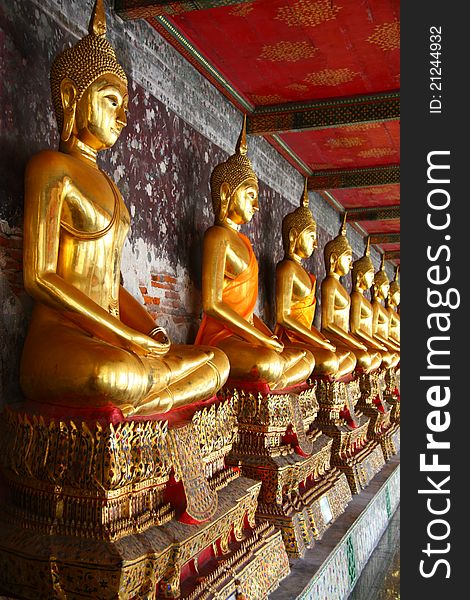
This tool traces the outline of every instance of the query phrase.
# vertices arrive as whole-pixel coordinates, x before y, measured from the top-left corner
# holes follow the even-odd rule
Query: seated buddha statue
[[[306,350],[294,348],[285,348],[264,322],[254,314],[258,293],[258,264],[248,237],[239,231],[241,226],[249,222],[258,210],[258,180],[247,154],[245,117],[235,153],[224,162],[216,166],[211,175],[211,193],[216,223],[205,232],[203,247],[202,295],[204,316],[195,342],[219,347],[227,354],[230,364],[229,381],[267,384],[271,390],[286,388],[305,381],[312,371],[314,364],[313,356]]]
[[[325,377],[332,380],[339,379],[352,371],[356,362],[355,356],[348,350],[337,350],[336,346],[313,326],[316,303],[315,293],[316,289],[316,277],[302,266],[302,260],[310,257],[317,246],[316,223],[309,208],[309,201],[306,178],[300,207],[285,216],[282,223],[282,236],[284,251],[284,259],[278,263],[276,270],[276,334],[286,347],[294,347],[307,349],[314,355],[315,365],[312,375]]]
[[[366,346],[371,359],[371,363],[370,372],[374,371],[379,368],[382,362],[382,356],[381,351],[387,352],[387,348],[373,337],[372,330],[373,312],[371,303],[364,295],[364,291],[369,290],[373,282],[374,276],[374,267],[370,257],[370,237],[367,237],[366,245],[364,255],[353,263],[352,272],[352,282],[350,320],[350,329],[351,333],[361,340]]]
[[[371,358],[363,341],[355,335],[350,332],[349,326],[351,301],[350,296],[340,281],[340,277],[345,275],[351,270],[352,256],[352,249],[346,237],[346,214],[345,212],[339,235],[325,245],[324,253],[326,276],[321,285],[321,331],[336,347],[336,351],[343,352],[348,351],[352,353],[350,372],[355,368],[364,373],[370,372],[371,364]]]
[[[373,319],[372,330],[374,338],[386,347],[387,351],[381,351],[383,359],[382,366],[387,368],[396,366],[399,361],[400,355],[399,356],[400,349],[399,345],[389,335],[390,320],[388,312],[384,305],[389,293],[390,283],[386,272],[384,268],[385,264],[385,257],[383,253],[379,270],[375,274],[372,289],[372,299]]]
[[[397,266],[395,272],[395,276],[390,285],[388,296],[386,302],[386,306],[389,316],[389,338],[400,346],[400,316],[398,310],[400,303],[400,287],[398,279],[399,270],[399,266]]]
[[[34,156],[28,164],[25,179],[24,250],[24,273],[25,289],[36,300],[22,356],[20,380],[25,397],[29,400],[68,407],[85,408],[118,407],[125,416],[157,414],[211,397],[225,382],[229,368],[227,357],[217,348],[171,345],[164,330],[158,327],[142,305],[120,285],[121,252],[130,224],[130,216],[116,185],[97,165],[97,153],[113,146],[125,126],[128,103],[127,78],[106,36],[106,23],[102,0],[96,0],[87,36],[55,58],[51,71],[52,96],[60,134],[59,151],[45,150]]]

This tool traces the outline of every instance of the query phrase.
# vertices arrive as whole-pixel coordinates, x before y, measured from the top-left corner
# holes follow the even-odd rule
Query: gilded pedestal
[[[224,598],[243,592],[247,598],[264,598],[289,571],[288,560],[278,531],[268,524],[256,524],[255,517],[261,483],[240,476],[239,469],[225,468],[225,459],[237,434],[236,418],[229,401],[214,400],[201,405],[196,412],[184,409],[165,415],[166,420],[92,420],[46,418],[22,407],[7,409],[2,417],[2,469],[6,486],[0,521],[0,591],[24,598],[52,597],[75,598]]]
[[[239,435],[228,456],[228,463],[240,467],[244,475],[262,482],[257,511],[258,519],[265,520],[281,529],[288,554],[293,557],[299,557],[314,543],[344,510],[351,497],[345,475],[330,465],[331,449],[333,441],[313,426],[318,410],[314,387],[305,387],[301,390],[272,392],[268,390],[240,389],[227,391],[227,397],[231,398],[238,419]]]
[[[361,395],[359,400],[357,406],[362,412],[370,418],[368,432],[368,439],[377,441],[380,443],[384,456],[386,462],[399,451],[399,425],[392,421],[392,407],[385,399],[383,389],[385,386],[384,379],[385,373],[381,372],[373,372],[375,373],[362,375],[359,380]]]
[[[391,437],[391,445],[396,454],[400,449],[400,369],[398,364],[398,367],[386,369],[384,379],[385,383],[384,398],[391,408],[391,413],[390,420],[394,431]]]
[[[380,444],[375,440],[368,440],[368,432],[370,424],[370,417],[363,414],[357,404],[360,397],[359,381],[355,380],[348,383],[319,380],[317,384],[317,396],[319,404],[319,412],[316,424],[322,431],[333,439],[331,461],[332,465],[336,467],[346,474],[350,488],[353,494],[358,493],[368,485],[371,480],[385,464],[383,453]]]

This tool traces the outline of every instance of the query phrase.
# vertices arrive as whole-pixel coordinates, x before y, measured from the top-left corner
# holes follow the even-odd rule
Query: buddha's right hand
[[[277,336],[274,335],[269,338],[269,343],[266,345],[271,348],[277,352],[282,352],[284,348],[284,343],[280,342]]]
[[[171,344],[168,338],[166,336],[166,342],[163,343],[147,335],[136,332],[132,337],[131,341],[135,348],[136,353],[140,355],[149,355],[160,356],[165,355],[169,351]]]

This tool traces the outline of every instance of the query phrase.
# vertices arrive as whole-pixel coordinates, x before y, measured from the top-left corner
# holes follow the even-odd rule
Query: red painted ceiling
[[[206,66],[192,63],[210,78],[210,69],[215,69],[240,96],[256,107],[374,94],[400,90],[399,0],[254,0],[249,2],[204,10],[195,10],[166,19],[183,38],[200,53],[206,62]],[[277,140],[271,135],[264,136],[300,171],[299,163],[306,165],[311,172],[333,169],[349,169],[379,166],[398,165],[400,160],[400,128],[398,119],[379,122],[366,122],[354,125],[278,133]],[[395,206],[400,204],[400,188],[397,183],[373,187],[327,190],[336,205],[345,208],[361,208]],[[361,230],[370,233],[399,232],[399,220],[360,222]],[[399,244],[383,244],[382,250],[399,250]]]
[[[189,40],[207,56],[215,67],[256,105],[281,103],[394,90],[399,88],[399,3],[395,0],[260,0],[249,3],[193,12],[174,17],[173,21]]]
[[[352,208],[369,207],[379,207],[398,206],[400,203],[400,188],[399,184],[353,189],[343,189],[329,190],[329,193],[333,195],[338,202],[346,209]]]
[[[284,133],[279,136],[305,162],[315,170],[342,168],[380,166],[392,163],[398,165],[400,157],[399,136],[399,121],[369,123],[317,130]]]

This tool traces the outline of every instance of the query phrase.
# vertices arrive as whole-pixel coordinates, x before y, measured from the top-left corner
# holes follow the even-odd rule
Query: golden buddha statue
[[[215,167],[211,176],[211,192],[216,223],[205,232],[203,252],[202,293],[204,315],[195,342],[218,346],[228,355],[230,363],[230,378],[231,382],[260,383],[267,384],[271,390],[285,388],[305,381],[313,369],[314,358],[307,350],[285,347],[271,331],[254,313],[258,292],[258,265],[249,239],[239,231],[240,226],[249,222],[258,210],[258,180],[247,154],[245,117],[235,154]]]
[[[352,260],[352,249],[346,237],[346,214],[345,212],[339,235],[325,245],[324,253],[326,276],[321,285],[321,331],[336,347],[336,352],[351,352],[350,358],[349,373],[356,368],[365,373],[369,372],[371,365],[371,358],[364,343],[349,330],[349,322],[351,299],[344,286],[340,282],[340,278],[350,272]]]
[[[394,278],[390,284],[389,293],[386,302],[386,306],[389,316],[389,338],[400,346],[400,317],[398,308],[400,304],[400,287],[398,279],[399,269],[397,265]]]
[[[372,331],[373,311],[371,303],[364,295],[364,291],[370,289],[374,279],[374,267],[370,257],[370,238],[368,235],[364,255],[359,259],[354,261],[352,269],[352,282],[350,320],[350,329],[351,333],[361,340],[366,346],[371,359],[371,363],[370,372],[374,371],[379,368],[382,362],[382,355],[380,351],[387,351],[387,348],[373,337]]]
[[[227,357],[218,349],[170,344],[166,334],[140,304],[120,284],[121,252],[130,223],[129,213],[115,184],[96,164],[97,152],[113,146],[125,126],[128,101],[127,78],[105,34],[106,24],[102,0],[96,0],[87,36],[55,58],[51,71],[51,84],[54,107],[61,136],[59,151],[45,150],[34,156],[28,164],[25,179],[24,254],[24,277],[26,290],[36,301],[22,357],[20,380],[25,395],[30,400],[69,407],[92,408],[117,406],[125,416],[157,414],[210,397],[225,383],[229,369]]]
[[[350,373],[354,367],[356,359],[350,350],[339,350],[321,333],[313,325],[316,303],[315,293],[316,289],[316,277],[302,266],[302,260],[310,257],[317,246],[316,223],[310,210],[306,178],[300,207],[285,216],[282,223],[282,235],[284,251],[284,259],[278,263],[276,270],[276,334],[286,347],[295,347],[307,349],[314,355],[315,365],[312,376],[325,376],[330,379],[338,379]]]
[[[387,350],[381,351],[383,360],[381,365],[386,368],[396,366],[399,361],[400,346],[394,340],[390,338],[389,332],[390,320],[388,311],[382,303],[385,303],[389,293],[390,283],[384,268],[385,264],[385,256],[383,253],[379,270],[375,274],[372,289],[372,298],[373,320],[372,331],[374,336]]]

